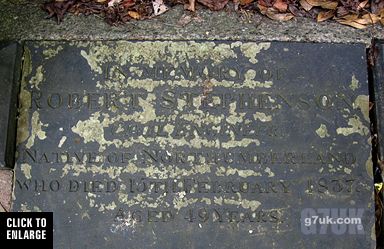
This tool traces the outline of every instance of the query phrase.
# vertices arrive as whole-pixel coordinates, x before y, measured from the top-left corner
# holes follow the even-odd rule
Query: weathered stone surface
[[[377,163],[374,176],[375,178],[375,183],[383,183],[384,173],[383,163],[384,161],[384,127],[383,123],[384,111],[384,40],[378,40],[374,42],[374,45],[370,52],[372,61],[374,65],[372,67],[372,86],[371,91],[372,101],[374,102],[373,109],[375,113],[374,120],[372,120],[375,125],[373,128],[377,135],[377,142],[373,148],[377,158],[375,159]],[[378,248],[384,248],[384,232],[381,224],[384,224],[384,219],[383,215],[384,211],[379,204],[376,211],[378,213],[376,222],[380,228],[376,230],[382,233],[378,235]],[[376,197],[378,203],[382,202],[383,198],[383,190]]]
[[[39,8],[45,0],[36,0],[32,3],[27,3],[23,0],[15,0],[11,2],[7,0],[0,0],[0,39],[25,40],[92,40],[143,39],[170,39],[174,40],[187,39],[210,39],[215,40],[232,39],[238,39],[264,41],[288,41],[342,43],[363,43],[369,47],[372,37],[384,39],[384,26],[378,25],[361,30],[331,22],[323,22],[319,23],[309,18],[302,18],[298,17],[288,22],[280,22],[272,20],[259,14],[253,15],[241,15],[234,11],[222,11],[214,12],[201,7],[197,11],[197,18],[185,26],[180,25],[179,21],[184,14],[191,14],[184,10],[182,6],[178,6],[157,17],[142,21],[132,21],[117,27],[111,27],[102,18],[94,16],[84,16],[66,15],[63,23],[58,25],[54,19],[46,19],[47,14]]]
[[[6,212],[10,211],[11,205],[12,188],[13,176],[13,172],[12,170],[2,169],[0,172],[0,212]]]
[[[373,74],[373,83],[375,103],[375,107],[379,140],[379,156],[382,161],[384,158],[384,145],[382,141],[384,137],[384,127],[382,121],[384,117],[384,41],[376,41],[374,48],[374,52],[372,53],[374,61]]]
[[[19,61],[20,57],[19,45],[16,43],[0,42],[0,87],[1,91],[0,98],[0,111],[1,115],[0,120],[0,168],[5,166],[13,168],[15,145],[16,129],[17,99],[17,92],[20,69]]]
[[[364,45],[344,45],[285,43],[164,41],[142,42],[117,41],[113,42],[27,42],[24,51],[24,63],[20,99],[21,104],[18,131],[18,153],[13,210],[54,211],[54,248],[250,248],[256,245],[261,248],[373,248],[372,231],[374,220],[372,193],[372,175],[369,138],[368,87]],[[325,230],[319,226],[304,227],[303,214],[320,215],[328,210],[333,217],[348,209],[350,218],[356,216],[362,219],[362,226],[330,226]]]

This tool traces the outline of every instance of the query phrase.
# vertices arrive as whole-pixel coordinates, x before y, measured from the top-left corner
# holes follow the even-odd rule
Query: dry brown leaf
[[[318,14],[317,18],[317,22],[322,22],[331,18],[334,17],[335,13],[335,10],[331,10],[327,11],[323,11]]]
[[[336,9],[338,5],[338,1],[324,0],[306,0],[308,3],[309,4],[313,6],[320,7],[327,9]]]
[[[341,20],[343,20],[343,19],[347,21],[353,21],[357,19],[358,19],[358,15],[356,14],[349,14],[344,16],[343,16]]]
[[[123,8],[127,9],[135,5],[135,1],[133,0],[123,0],[120,4]]]
[[[380,22],[380,18],[374,14],[366,14],[364,15],[360,18],[356,19],[355,22],[356,22],[363,25],[374,24],[378,22],[379,20]]]
[[[154,14],[155,16],[160,15],[167,11],[168,9],[168,8],[163,2],[163,0],[155,0],[151,3],[153,4]]]
[[[273,7],[281,12],[286,12],[286,11],[288,7],[287,3],[283,0],[277,0],[273,5]]]
[[[242,5],[246,5],[251,3],[255,0],[239,0],[239,4]]]
[[[195,12],[195,1],[197,0],[189,0],[189,3],[184,5],[184,9],[194,12]]]
[[[343,6],[338,6],[338,8],[336,10],[336,16],[341,17],[345,16],[349,14],[349,10]]]
[[[257,4],[260,5],[267,7],[270,7],[271,5],[270,1],[272,0],[257,0]],[[267,1],[269,2],[266,2]]]
[[[128,11],[128,15],[134,19],[139,20],[140,18],[140,14],[138,12],[134,11]]]
[[[337,0],[336,2],[332,1],[328,1],[322,5],[320,6],[323,8],[333,10],[337,9],[338,5],[338,4]]]
[[[358,6],[357,10],[361,10],[362,9],[368,4],[369,0],[364,0],[366,1],[361,2]]]
[[[300,4],[303,8],[304,10],[309,11],[313,8],[313,6],[309,4],[306,0],[300,0]]]
[[[210,9],[216,11],[223,9],[228,2],[230,0],[196,0],[200,3],[206,6]]]
[[[291,20],[294,16],[290,13],[280,13],[276,12],[273,8],[268,8],[268,9],[265,14],[271,19],[279,21],[286,21]]]
[[[376,22],[380,21],[381,17],[375,14],[368,13],[364,15],[361,17],[365,19],[369,19],[374,23],[378,23]],[[383,9],[383,13],[384,15],[384,11]]]
[[[384,10],[383,8],[380,12],[379,17],[380,15],[381,20],[380,21],[383,26],[384,24]]]
[[[266,6],[258,4],[258,7],[262,15],[263,13],[265,15],[268,9]]]
[[[358,23],[354,21],[346,20],[339,19],[335,21],[339,22],[341,24],[347,25],[358,29],[362,29],[366,28],[366,25],[363,25]]]

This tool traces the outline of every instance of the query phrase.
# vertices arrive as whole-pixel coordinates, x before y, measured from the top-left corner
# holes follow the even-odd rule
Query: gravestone
[[[25,42],[20,96],[20,117],[18,125],[18,154],[13,207],[13,211],[54,211],[54,248],[249,248],[253,247],[264,248],[374,248],[374,206],[372,196],[372,171],[368,107],[368,86],[364,45],[280,43],[189,41],[108,41],[102,42]]]
[[[17,98],[18,84],[20,72],[20,61],[19,61],[21,52],[18,43],[0,42],[0,87],[1,91],[0,106],[0,111],[1,115],[0,120],[0,168],[5,167],[9,167],[13,168],[14,164],[15,143],[16,133]]]

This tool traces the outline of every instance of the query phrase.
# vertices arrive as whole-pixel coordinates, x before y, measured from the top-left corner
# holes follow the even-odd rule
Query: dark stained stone
[[[0,41],[0,111],[1,115],[0,120],[0,167],[14,167],[14,157],[15,147],[16,127],[17,101],[17,95],[18,83],[20,72],[20,46],[16,43],[2,42]]]
[[[384,118],[384,41],[377,41],[374,45],[373,50],[372,57],[374,65],[373,68],[373,83],[375,107],[376,113],[377,127],[379,139],[379,158],[383,160],[384,152],[384,145],[381,141],[384,136],[384,125],[382,121]]]
[[[384,112],[384,40],[376,40],[370,50],[370,55],[372,66],[372,81],[371,94],[373,103],[373,111],[375,114],[372,121],[375,124],[373,128],[375,133],[377,136],[376,142],[373,147],[374,154],[377,159],[378,164],[374,165],[374,182],[379,184],[383,182],[384,170],[383,172],[384,152],[384,128],[383,124]],[[380,206],[384,199],[383,195],[384,191],[382,189],[376,196],[377,209],[377,220],[376,222],[377,226],[376,230],[378,239],[377,248],[384,248],[384,232],[382,224],[384,224],[384,210]]]
[[[26,42],[24,50],[24,64],[20,97],[20,120],[18,128],[18,152],[13,211],[54,211],[54,248],[336,248],[374,248],[374,216],[372,167],[368,107],[367,68],[364,45],[280,43],[182,41],[116,41],[106,42]],[[305,225],[309,218],[313,221],[317,217],[360,219],[362,224]]]

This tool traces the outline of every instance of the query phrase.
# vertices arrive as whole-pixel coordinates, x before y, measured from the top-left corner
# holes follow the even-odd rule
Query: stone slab
[[[1,115],[0,122],[0,167],[9,167],[13,168],[15,147],[16,127],[17,101],[18,82],[20,73],[20,57],[21,53],[18,43],[0,42],[0,87],[1,91],[0,98],[0,111]]]
[[[256,245],[260,248],[375,248],[372,166],[369,124],[367,71],[364,45],[321,44],[276,42],[268,43],[233,41],[212,42],[204,41],[153,41],[63,42],[26,42],[20,98],[20,121],[18,127],[18,152],[13,211],[54,211],[54,248],[251,248]],[[321,216],[360,218],[361,225],[304,225],[306,219]]]
[[[183,10],[183,6],[178,6],[159,16],[143,21],[133,21],[117,27],[112,27],[104,22],[103,18],[92,16],[84,16],[66,15],[64,22],[58,26],[54,19],[46,19],[47,14],[40,7],[44,0],[36,0],[32,2],[21,0],[10,1],[6,0],[0,0],[0,39],[19,40],[89,40],[146,39],[176,40],[185,39],[202,39],[219,40],[228,39],[232,40],[237,39],[264,41],[289,41],[312,42],[343,43],[363,43],[368,47],[373,37],[384,39],[384,27],[379,25],[362,30],[356,29],[333,22],[325,22],[319,23],[307,18],[296,18],[287,22],[274,21],[258,14],[252,15],[242,15],[234,11],[220,11],[216,12],[210,11],[205,8],[198,8],[196,18],[186,26],[182,26],[178,23],[184,14],[195,16],[189,12]]]
[[[2,169],[0,172],[0,212],[9,212],[11,208],[12,185],[13,181],[13,172],[12,170]]]

